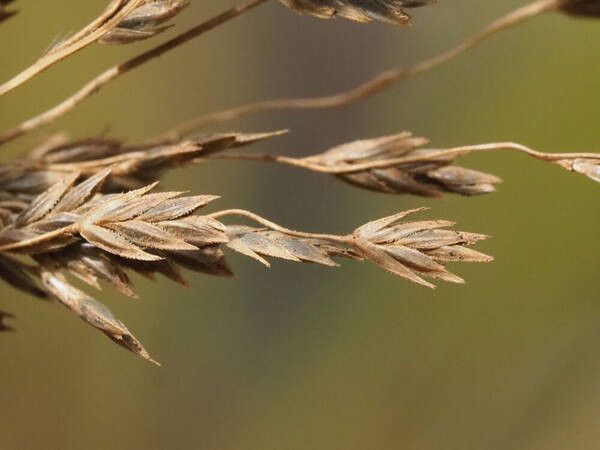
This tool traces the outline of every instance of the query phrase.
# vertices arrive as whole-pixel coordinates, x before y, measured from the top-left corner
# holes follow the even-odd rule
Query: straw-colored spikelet
[[[5,227],[0,233],[0,277],[14,286],[42,298],[49,297],[56,299],[88,323],[106,334],[117,343],[147,359],[152,360],[141,344],[107,308],[84,292],[72,286],[61,272],[66,271],[93,287],[100,288],[99,281],[106,281],[128,296],[136,296],[126,270],[132,270],[149,276],[160,273],[181,284],[187,284],[177,266],[202,273],[227,277],[232,275],[220,246],[225,245],[231,249],[269,265],[265,257],[337,266],[332,257],[340,257],[370,261],[413,282],[433,287],[423,276],[459,283],[464,281],[450,272],[441,264],[446,261],[489,262],[491,257],[465,247],[486,236],[443,229],[453,224],[446,221],[401,222],[413,210],[363,225],[350,235],[343,236],[302,233],[285,229],[250,213],[246,215],[259,221],[265,228],[222,224],[216,217],[244,213],[239,211],[224,211],[213,216],[197,214],[199,210],[218,197],[209,195],[183,196],[181,192],[150,192],[158,183],[120,194],[101,194],[102,186],[110,177],[112,168],[105,168],[76,184],[82,175],[78,172],[70,173],[36,197],[23,210],[5,208]],[[10,257],[9,253],[29,255],[36,264],[26,265]]]
[[[170,26],[160,26],[178,14],[190,4],[181,0],[144,0],[139,6],[114,28],[102,37],[99,42],[106,44],[127,44],[132,43],[152,37],[166,30]]]

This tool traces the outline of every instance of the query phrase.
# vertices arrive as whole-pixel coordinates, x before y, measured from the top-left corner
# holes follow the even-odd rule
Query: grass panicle
[[[361,101],[412,77],[431,70],[459,56],[493,36],[548,12],[590,17],[600,16],[599,0],[534,0],[488,24],[463,42],[438,55],[409,66],[389,69],[352,89],[323,97],[269,100],[202,115],[138,144],[103,135],[74,140],[66,130],[47,137],[23,156],[0,164],[0,280],[40,300],[57,302],[121,346],[151,362],[156,362],[134,334],[102,303],[74,285],[75,279],[91,290],[100,290],[107,284],[129,298],[137,298],[131,274],[136,273],[153,280],[160,276],[180,285],[189,286],[183,270],[226,278],[234,276],[225,254],[232,252],[251,258],[268,267],[271,259],[336,267],[342,259],[369,262],[408,281],[431,288],[437,280],[461,285],[465,281],[446,266],[457,262],[488,263],[494,258],[472,247],[488,235],[454,230],[454,222],[434,219],[410,220],[428,208],[417,208],[371,221],[346,234],[313,233],[289,229],[244,208],[208,211],[220,196],[158,189],[159,181],[167,171],[186,165],[208,164],[216,159],[284,164],[328,175],[358,187],[380,193],[435,197],[448,193],[470,196],[494,192],[501,181],[500,177],[455,164],[460,157],[475,152],[517,151],[534,159],[551,163],[600,183],[600,153],[545,153],[514,142],[497,142],[449,148],[430,147],[428,140],[406,132],[380,137],[356,140],[299,158],[245,151],[245,147],[285,134],[287,130],[262,133],[199,133],[206,126],[260,112],[290,109],[310,110],[337,107]],[[0,86],[0,96],[7,94],[56,64],[94,44],[130,44],[156,36],[170,28],[173,19],[191,5],[202,10],[202,3],[179,0],[111,0],[104,11],[79,31],[56,43],[30,66]],[[248,0],[211,17],[130,59],[105,70],[55,106],[0,134],[0,147],[57,120],[113,81],[189,42],[273,0]],[[279,0],[294,11],[324,18],[341,17],[363,23],[379,21],[401,26],[412,23],[406,9],[435,3],[431,0]],[[0,0],[0,23],[14,15],[13,0]],[[13,331],[13,315],[0,310],[0,331]]]

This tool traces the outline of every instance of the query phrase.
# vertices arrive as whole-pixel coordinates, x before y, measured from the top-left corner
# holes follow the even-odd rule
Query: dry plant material
[[[596,17],[600,17],[600,1],[596,0],[564,0],[560,6],[560,10],[567,13],[571,15],[579,16]]]
[[[45,289],[58,301],[77,315],[88,324],[101,331],[117,344],[153,363],[161,365],[152,359],[148,353],[137,339],[122,322],[115,318],[111,311],[102,304],[78,289],[70,285],[63,275],[51,269],[51,263],[46,263],[44,259],[40,258],[42,266],[48,266],[41,270],[41,282]]]
[[[36,62],[14,77],[0,86],[0,96],[5,94],[18,87],[60,61],[65,59],[97,41],[116,26],[142,3],[147,0],[112,0],[104,12],[81,30],[70,37],[60,42],[39,58]]]
[[[406,25],[410,23],[410,16],[405,12],[404,8],[408,8],[417,7],[433,3],[436,0],[279,0],[285,5],[293,9],[298,12],[310,14],[317,17],[328,19],[338,16],[358,22],[369,23],[375,20],[383,21],[397,25]]]
[[[332,257],[341,257],[370,261],[408,280],[434,288],[423,276],[458,283],[464,281],[447,270],[440,262],[447,261],[488,262],[493,258],[465,247],[487,236],[442,229],[454,224],[446,221],[403,222],[404,217],[416,211],[409,211],[366,224],[350,235],[339,236],[298,232],[281,227],[252,213],[241,210],[226,210],[206,216],[198,214],[199,210],[218,197],[209,195],[183,196],[181,192],[151,192],[157,183],[121,194],[100,194],[103,185],[112,170],[107,168],[78,183],[80,172],[71,173],[39,195],[21,210],[9,215],[0,236],[0,276],[15,287],[42,298],[53,297],[89,324],[101,331],[118,344],[147,359],[153,361],[142,345],[104,305],[70,284],[61,271],[66,271],[91,286],[100,289],[100,281],[107,282],[127,296],[136,296],[126,270],[133,270],[148,276],[160,273],[181,284],[187,284],[178,267],[217,276],[232,276],[220,246],[224,245],[237,252],[253,258],[268,266],[267,257],[332,266],[337,266]],[[231,215],[242,215],[257,221],[263,228],[224,224],[216,219]],[[28,254],[37,265],[27,266],[10,257],[7,253]],[[40,278],[39,287],[33,277]]]
[[[99,291],[106,283],[128,297],[137,297],[129,274],[133,272],[153,280],[159,275],[187,287],[182,270],[222,277],[233,277],[223,249],[240,253],[268,266],[270,258],[336,267],[340,258],[369,262],[414,283],[433,288],[432,280],[465,283],[444,265],[456,262],[490,262],[492,257],[471,248],[487,235],[452,230],[454,223],[444,220],[409,221],[408,217],[427,208],[406,211],[366,223],[345,235],[301,232],[281,226],[250,211],[235,208],[204,214],[205,208],[219,197],[212,195],[186,195],[178,191],[154,191],[160,179],[167,170],[191,163],[222,159],[276,162],[332,175],[354,185],[378,192],[434,197],[449,192],[468,196],[492,192],[501,180],[497,176],[454,165],[456,158],[477,151],[514,150],[581,174],[600,183],[600,155],[595,153],[543,153],[517,143],[505,142],[442,149],[426,148],[428,141],[405,133],[351,142],[308,157],[294,158],[279,155],[232,153],[234,149],[278,136],[285,131],[253,134],[235,133],[192,135],[200,126],[260,111],[290,108],[304,109],[327,108],[355,102],[382,91],[411,76],[428,71],[456,57],[491,36],[550,10],[585,16],[600,16],[598,0],[537,0],[498,19],[455,48],[410,67],[389,70],[356,88],[330,97],[277,100],[248,105],[192,120],[163,136],[139,145],[130,145],[121,140],[97,137],[72,141],[65,132],[49,137],[25,156],[0,165],[0,278],[6,283],[38,299],[56,301],[121,346],[150,361],[156,363],[135,336],[106,306],[72,284],[73,277]],[[80,31],[57,44],[22,73],[0,86],[0,95],[11,91],[56,63],[93,43],[127,44],[156,35],[167,28],[166,24],[189,4],[183,0],[111,0],[105,11]],[[268,0],[252,0],[234,7],[141,54],[100,74],[63,102],[0,136],[0,146],[60,117],[116,78],[259,6]],[[299,12],[327,18],[338,16],[361,22],[382,21],[405,26],[411,21],[404,9],[434,3],[429,0],[279,0]],[[0,310],[0,331],[13,331],[7,320],[15,317]],[[3,8],[13,0],[0,0],[0,22],[14,13]],[[227,223],[231,216],[253,221],[254,225]]]
[[[190,4],[180,0],[145,0],[127,16],[114,28],[102,36],[98,42],[106,44],[125,44],[132,43],[152,37],[164,31],[170,27],[166,26],[160,26],[178,14]]]
[[[13,2],[13,0],[0,0],[0,23],[16,14],[18,12],[14,10],[9,10],[5,9],[6,5],[7,5]]]
[[[552,162],[568,170],[576,172],[584,175],[596,182],[600,183],[600,155],[596,158],[577,158],[579,157],[558,159]]]
[[[455,223],[441,220],[414,222],[403,222],[408,215],[424,210],[423,208],[404,212],[368,223],[355,230],[353,234],[354,243],[358,251],[367,259],[391,272],[416,283],[431,287],[435,287],[422,277],[428,277],[454,283],[464,283],[464,280],[448,271],[441,263],[449,261],[476,262],[488,262],[493,259],[489,256],[473,250],[468,246],[488,237],[480,234],[453,231],[443,229]]]
[[[468,196],[491,193],[502,180],[494,175],[454,165],[456,159],[472,152],[513,150],[523,153],[538,160],[553,163],[571,171],[585,175],[594,181],[600,182],[600,153],[543,153],[517,143],[509,142],[493,143],[444,149],[422,148],[428,143],[428,139],[413,137],[408,131],[394,135],[351,142],[331,149],[323,153],[303,158],[293,158],[280,155],[261,154],[221,153],[207,156],[201,155],[199,161],[211,159],[244,160],[285,164],[321,173],[330,174],[358,187],[384,193],[409,194],[436,198],[444,193],[452,193]]]
[[[230,149],[238,148],[284,134],[285,130],[267,133],[224,133],[199,136],[194,140],[172,145],[157,144],[140,146],[127,146],[122,141],[104,138],[69,141],[50,142],[34,150],[23,159],[0,165],[0,188],[9,193],[18,194],[23,198],[38,194],[54,185],[64,178],[65,173],[78,172],[85,178],[108,168],[112,169],[107,181],[103,186],[105,192],[120,192],[124,190],[140,188],[158,179],[168,170],[187,164],[202,155],[207,156]]]
[[[165,133],[163,137],[176,141],[189,133],[212,124],[228,121],[256,113],[281,110],[305,110],[326,109],[343,106],[359,102],[384,91],[410,78],[432,70],[458,57],[495,35],[503,31],[520,25],[546,12],[558,10],[561,5],[568,5],[571,0],[537,0],[508,13],[484,27],[464,41],[454,47],[435,56],[421,61],[408,67],[400,66],[383,71],[353,88],[325,96],[298,98],[284,98],[268,100],[242,105],[216,112],[201,115],[186,122]]]
[[[7,283],[18,289],[36,297],[43,299],[47,296],[45,291],[39,288],[35,280],[36,269],[31,267],[16,259],[4,254],[0,254],[0,278]]]
[[[463,195],[476,195],[489,193],[495,191],[495,185],[501,182],[500,178],[486,173],[451,165],[459,155],[458,153],[431,157],[438,152],[433,149],[425,149],[419,148],[429,142],[425,139],[412,137],[409,132],[375,139],[355,141],[332,149],[322,154],[302,159],[306,163],[319,165],[333,170],[343,180],[360,187],[386,193],[404,193],[423,196],[436,197],[445,192],[455,193]],[[353,168],[367,165],[371,162],[389,162],[389,164],[358,171]],[[407,163],[394,164],[394,160],[407,159]]]
[[[0,136],[0,146],[37,128],[48,124],[70,111],[105,85],[136,68],[184,44],[266,2],[268,0],[252,0],[247,3],[233,7],[214,17],[198,25],[168,41],[102,73],[89,82],[71,96],[43,113],[24,122]],[[46,68],[52,63],[54,53],[59,52],[62,59],[75,52],[69,53],[69,48],[61,49],[72,41],[77,43],[80,35],[85,35],[84,31],[62,43],[60,49],[54,49],[41,60],[16,77],[0,87],[0,95],[18,86]],[[116,16],[97,32],[93,35],[97,40],[117,25],[116,18],[122,19],[144,0],[131,0]],[[90,43],[95,41],[90,38],[84,41]],[[78,46],[72,44],[77,48],[82,47],[83,43]]]

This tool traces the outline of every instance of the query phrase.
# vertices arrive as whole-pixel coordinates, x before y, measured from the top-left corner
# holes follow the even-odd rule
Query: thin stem
[[[524,145],[513,142],[501,142],[497,143],[492,143],[476,145],[456,147],[444,150],[440,150],[439,154],[432,154],[433,157],[453,152],[457,153],[479,151],[502,150],[515,150],[529,155],[537,159],[550,162],[566,159],[593,159],[600,160],[600,153],[587,153],[583,152],[575,153],[546,153],[538,151]]]
[[[37,61],[29,67],[11,79],[0,86],[0,97],[23,84],[35,76],[46,70],[53,65],[92,44],[117,25],[138,6],[143,0],[131,0],[127,3],[123,0],[114,0],[105,11],[105,12],[79,32],[57,47],[44,55]]]
[[[195,161],[200,162],[207,159],[226,160],[243,160],[265,162],[274,162],[299,167],[318,172],[331,173],[331,168],[322,165],[309,162],[309,158],[299,158],[287,157],[282,155],[262,154],[226,153],[221,154],[215,154],[205,158],[200,157]]]
[[[142,149],[138,151],[130,151],[105,158],[71,163],[57,163],[42,165],[43,169],[65,172],[72,172],[77,171],[83,174],[93,174],[106,167],[118,165],[119,163],[135,161],[138,158],[142,158],[147,155],[143,150],[150,148],[148,147],[139,147]],[[182,151],[196,149],[200,147],[198,145],[192,142],[186,141],[176,147]],[[114,168],[112,173],[115,174],[119,173],[118,168]]]
[[[340,242],[348,244],[352,242],[352,235],[347,235],[343,236],[327,234],[317,234],[294,231],[276,224],[256,214],[246,210],[238,209],[230,209],[221,211],[209,215],[207,216],[216,219],[226,216],[235,215],[247,217],[263,225],[272,230],[294,236],[315,239],[322,239]]]
[[[64,48],[76,42],[88,34],[92,32],[97,29],[111,17],[116,13],[123,4],[125,0],[115,0],[108,6],[104,12],[93,21],[81,30],[68,38],[64,41],[58,46],[47,53],[54,52],[61,48]]]
[[[357,102],[379,93],[411,77],[431,70],[461,55],[493,35],[497,33],[525,22],[544,12],[554,10],[565,0],[537,0],[532,3],[509,13],[488,25],[471,37],[457,46],[439,55],[408,67],[397,67],[383,72],[371,79],[352,89],[328,96],[307,98],[293,98],[269,100],[245,105],[201,116],[182,124],[158,138],[159,141],[176,141],[187,134],[207,125],[231,120],[248,115],[260,112],[291,109],[324,109],[342,106]]]
[[[299,158],[294,158],[277,155],[261,154],[247,154],[229,153],[212,155],[206,159],[245,160],[264,162],[274,162],[298,167],[317,172],[332,174],[343,174],[388,167],[415,162],[420,162],[452,156],[458,156],[472,152],[481,151],[488,151],[511,150],[527,154],[537,159],[549,162],[553,162],[565,159],[591,159],[600,160],[600,153],[544,153],[514,142],[501,142],[442,149],[438,150],[432,149],[425,149],[433,152],[427,154],[421,153],[417,155],[385,159],[333,167],[327,166],[315,161],[315,157]]]
[[[247,3],[235,6],[224,12],[170,40],[126,62],[111,68],[96,77],[71,96],[56,106],[37,116],[22,123],[15,128],[0,136],[0,145],[5,143],[41,126],[49,124],[75,107],[111,81],[124,74],[203,34],[230,20],[235,18],[267,1],[268,0],[253,0]]]
[[[428,161],[466,154],[471,152],[511,150],[526,154],[536,159],[548,162],[555,162],[566,159],[588,159],[600,161],[600,153],[545,153],[514,142],[499,142],[455,147],[444,149],[425,149],[417,155],[377,160],[353,164],[349,163],[332,167],[319,162],[318,155],[301,158],[296,158],[278,155],[259,153],[218,153],[205,157],[199,157],[193,161],[199,163],[209,160],[228,160],[270,162],[288,165],[301,168],[315,172],[330,174],[343,174],[363,171],[373,169],[390,167],[408,163]],[[116,165],[122,162],[129,161],[136,157],[145,155],[145,147],[140,151],[131,152],[94,160],[71,163],[63,163],[41,164],[35,169],[68,172],[78,171],[85,175],[95,174],[103,168]],[[195,146],[194,142],[183,142],[180,146]],[[115,168],[113,173],[118,174],[119,170]]]
[[[0,252],[11,251],[35,245],[49,240],[54,238],[59,237],[70,234],[75,234],[79,231],[78,224],[75,223],[68,226],[49,232],[40,235],[29,239],[20,241],[10,244],[0,246]]]

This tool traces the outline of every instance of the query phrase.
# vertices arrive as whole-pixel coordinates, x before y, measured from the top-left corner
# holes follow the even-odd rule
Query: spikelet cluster
[[[144,0],[136,9],[114,28],[100,38],[99,43],[118,45],[116,44],[128,44],[153,37],[171,27],[162,25],[178,14],[190,4],[181,0]]]
[[[400,134],[373,139],[355,141],[331,149],[319,155],[304,158],[305,162],[318,165],[331,169],[343,180],[359,187],[381,192],[399,194],[403,193],[431,197],[436,197],[446,192],[469,196],[489,193],[495,191],[495,186],[503,180],[493,175],[453,165],[454,160],[461,154],[456,152],[434,156],[440,154],[437,150],[419,148],[428,142],[426,139],[414,137],[409,133]],[[362,170],[352,168],[367,165],[370,163],[383,163],[375,167]],[[408,162],[395,162],[404,160]]]
[[[137,338],[101,303],[83,291],[71,285],[63,273],[68,273],[95,288],[101,288],[100,282],[107,282],[127,296],[136,296],[127,271],[134,271],[150,277],[158,273],[180,284],[187,284],[179,268],[212,275],[230,277],[233,273],[226,262],[222,246],[255,259],[268,266],[267,257],[332,266],[338,266],[332,258],[339,257],[370,261],[408,280],[434,288],[423,276],[458,283],[464,282],[441,264],[448,261],[487,262],[492,258],[466,247],[487,236],[443,229],[454,224],[446,221],[402,222],[411,211],[368,223],[347,236],[325,236],[289,231],[274,225],[261,228],[225,224],[211,216],[200,214],[200,210],[219,197],[208,195],[184,196],[182,192],[152,192],[158,182],[122,193],[106,193],[103,187],[112,176],[113,167],[99,167],[96,173],[87,176],[78,171],[68,173],[30,201],[13,199],[0,202],[4,226],[0,234],[0,277],[13,286],[41,298],[53,298],[68,308],[87,323],[101,331],[116,343],[149,360],[154,361]],[[28,255],[33,263],[25,264],[11,255]]]
[[[136,297],[131,272],[153,279],[160,275],[185,287],[189,283],[182,270],[224,278],[234,276],[225,252],[247,256],[267,266],[275,259],[337,267],[341,260],[367,261],[409,281],[432,288],[435,281],[463,284],[464,280],[447,268],[447,263],[490,262],[493,258],[472,247],[489,236],[483,234],[454,230],[454,221],[409,218],[427,208],[405,211],[368,222],[345,235],[296,232],[251,212],[239,209],[208,212],[220,196],[158,190],[159,181],[170,169],[217,159],[248,160],[282,163],[334,176],[357,187],[383,193],[435,197],[448,193],[468,196],[491,193],[502,180],[494,175],[455,165],[456,158],[476,150],[513,149],[600,181],[600,154],[545,154],[516,143],[501,143],[442,150],[424,147],[429,141],[406,133],[353,141],[304,158],[230,152],[284,134],[285,130],[265,133],[228,133],[195,135],[184,141],[174,137],[131,146],[124,140],[100,137],[72,141],[65,132],[50,137],[23,157],[0,164],[0,280],[38,299],[59,303],[120,346],[156,364],[139,339],[105,305],[72,283],[76,278],[89,288],[99,290],[106,284],[128,297]],[[53,47],[29,69],[0,87],[0,96],[95,41],[105,44],[129,44],[152,37],[170,28],[166,24],[189,5],[185,0],[111,0],[104,14],[81,31]],[[0,146],[64,113],[112,79],[265,2],[256,0],[238,5],[174,39],[105,72],[53,110],[24,123],[21,127],[0,137]],[[435,0],[279,0],[294,11],[324,18],[341,17],[359,22],[382,21],[397,25],[411,24],[406,9],[431,4]],[[514,25],[515,17],[530,18],[532,8],[522,8],[461,46],[412,70],[417,74],[467,50],[492,32]],[[600,17],[600,0],[548,0],[538,11],[557,11],[577,16]],[[409,71],[391,71],[347,95],[348,102],[356,100],[356,93],[370,95],[394,83]],[[13,330],[14,315],[0,310],[0,332]],[[7,7],[14,0],[0,0],[0,23],[16,13]],[[256,223],[251,226],[232,220],[241,216]],[[320,99],[308,99],[299,105],[318,104]],[[339,103],[342,93],[324,104]],[[246,109],[261,110],[262,103]]]
[[[375,20],[382,21],[398,25],[409,25],[411,18],[406,12],[405,8],[417,7],[433,3],[436,0],[279,0],[285,5],[301,13],[310,14],[317,17],[329,19],[335,17],[340,17],[359,22],[368,23]]]

